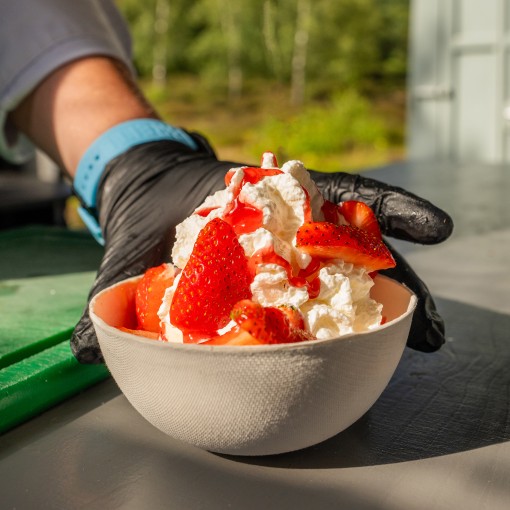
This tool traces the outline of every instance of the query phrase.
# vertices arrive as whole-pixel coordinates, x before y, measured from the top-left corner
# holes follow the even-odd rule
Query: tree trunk
[[[157,0],[155,7],[154,29],[155,35],[155,42],[153,50],[153,58],[152,77],[154,85],[159,86],[166,86],[167,70],[167,52],[169,21],[169,15],[170,9],[169,4],[169,0]]]
[[[265,0],[263,8],[263,31],[264,41],[269,57],[269,62],[273,70],[274,75],[279,82],[282,82],[283,73],[281,53],[277,43],[275,20],[277,15],[272,0]]]
[[[292,62],[291,85],[291,100],[292,104],[297,105],[303,104],[304,100],[306,81],[306,64],[309,35],[311,0],[298,0],[297,7],[296,28],[294,38],[294,46]]]
[[[243,78],[243,73],[241,65],[241,47],[242,45],[240,27],[240,17],[236,11],[239,7],[237,3],[228,1],[223,5],[222,14],[220,17],[223,32],[225,37],[227,50],[228,84],[228,96],[230,100],[238,97],[242,94]]]

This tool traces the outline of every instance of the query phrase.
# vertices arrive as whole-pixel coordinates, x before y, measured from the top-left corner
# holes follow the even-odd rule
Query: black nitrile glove
[[[99,184],[97,203],[100,223],[105,241],[105,253],[95,281],[89,295],[89,300],[101,290],[119,281],[142,273],[148,268],[169,260],[176,226],[193,212],[208,195],[225,187],[224,176],[229,169],[244,164],[218,161],[206,141],[197,135],[192,135],[202,148],[198,153],[177,142],[159,141],[136,146],[114,159],[108,164]],[[430,244],[444,240],[452,230],[452,222],[446,214],[425,201],[406,192],[375,181],[343,173],[327,174],[312,172],[312,176],[327,198],[333,201],[356,199],[366,201],[376,212],[385,234],[403,239]],[[394,254],[398,265],[391,275],[417,293],[419,301],[413,321],[409,344],[413,348],[425,351],[437,350],[444,341],[444,326],[427,289],[401,256]],[[71,340],[71,347],[76,358],[82,363],[101,363],[103,360],[87,308],[76,327]],[[417,228],[417,218],[424,218],[425,228]]]
[[[358,175],[340,172],[332,174],[321,173],[311,171],[311,175],[325,198],[336,203],[343,201],[354,200],[362,201],[371,207],[377,216],[382,233],[397,239],[424,244],[437,244],[447,239],[453,231],[453,222],[449,215],[429,202],[401,188],[389,185],[373,179]],[[434,301],[427,287],[401,255],[388,244],[396,262],[396,267],[380,272],[404,284],[418,296],[418,303],[413,316],[407,346],[423,352],[434,352],[445,342],[445,330],[444,323],[436,308]]]

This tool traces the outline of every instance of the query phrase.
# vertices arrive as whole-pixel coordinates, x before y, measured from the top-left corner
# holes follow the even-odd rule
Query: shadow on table
[[[508,396],[510,389],[510,316],[448,300],[436,300],[447,327],[447,343],[437,353],[425,354],[407,349],[391,382],[373,408],[348,429],[321,444],[299,451],[281,455],[261,457],[244,457],[222,456],[234,461],[257,465],[300,469],[356,467],[386,464],[452,454],[510,440],[510,400]]]

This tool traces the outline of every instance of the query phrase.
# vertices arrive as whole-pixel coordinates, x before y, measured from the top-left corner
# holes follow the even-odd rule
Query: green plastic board
[[[70,335],[86,304],[87,296],[102,255],[102,248],[86,233],[48,227],[37,227],[0,232],[0,433],[33,416],[109,375],[104,365],[84,366],[76,362],[70,350],[69,343]]]

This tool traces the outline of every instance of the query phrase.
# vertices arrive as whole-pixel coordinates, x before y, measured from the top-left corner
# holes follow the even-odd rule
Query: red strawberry
[[[241,332],[247,332],[260,343],[268,344],[281,343],[297,342],[313,338],[312,336],[304,330],[304,322],[299,312],[294,310],[289,307],[266,307],[249,300],[242,300],[235,305],[232,310],[231,317],[238,325]]]
[[[232,227],[220,218],[214,218],[199,233],[190,257],[182,273],[171,304],[170,315],[172,324],[185,332],[196,331],[214,333],[228,324],[230,312],[235,303],[242,299],[251,297],[250,285],[251,279],[245,254]]]
[[[344,216],[345,220],[351,225],[357,227],[370,233],[379,239],[383,238],[382,237],[379,225],[375,214],[369,206],[362,202],[355,200],[343,202],[338,205],[340,213]]]
[[[296,329],[294,328],[305,330],[305,326],[304,319],[300,311],[292,306],[283,305],[278,307],[278,308],[287,318],[289,322],[290,327]]]
[[[323,213],[325,221],[336,225],[343,224],[340,220],[339,213],[340,215],[340,209],[338,205],[326,199],[323,204],[321,209]]]
[[[265,312],[262,306],[248,299],[237,302],[232,310],[230,315],[232,320],[238,324],[243,329],[259,340],[263,343],[269,343],[269,332],[266,331],[265,326]]]
[[[135,297],[136,310],[138,329],[155,333],[159,333],[160,329],[160,320],[157,314],[163,298],[166,289],[172,285],[175,273],[174,267],[170,264],[161,264],[160,266],[154,267],[147,270],[137,285]]]
[[[339,258],[349,263],[366,267],[367,271],[373,271],[395,267],[395,262],[390,252],[384,243],[373,235],[357,227],[348,225],[336,225],[326,222],[311,222],[305,224],[298,229],[296,237],[296,246],[302,251],[316,257],[327,259]]]
[[[251,335],[246,331],[238,327],[233,328],[233,329],[222,335],[216,336],[211,338],[206,341],[201,343],[201,345],[259,345],[264,344]]]
[[[155,332],[147,331],[138,329],[136,330],[131,329],[123,327],[119,327],[120,330],[134,335],[149,338],[154,340],[158,340],[159,338],[159,334]]]

